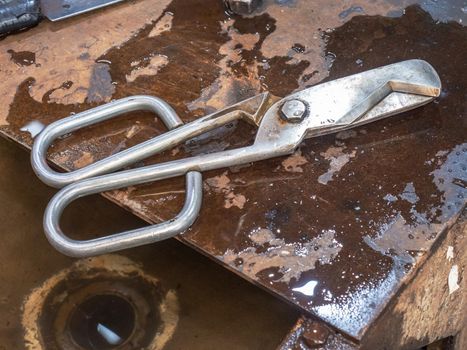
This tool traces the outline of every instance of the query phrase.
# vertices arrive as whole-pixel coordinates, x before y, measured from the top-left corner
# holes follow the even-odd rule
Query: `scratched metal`
[[[0,95],[0,117],[2,134],[26,146],[31,144],[31,132],[69,113],[80,111],[113,99],[136,94],[156,95],[166,99],[186,122],[266,89],[280,96],[323,80],[328,80],[406,59],[421,58],[430,62],[439,73],[443,84],[442,96],[429,105],[393,118],[344,133],[309,140],[292,156],[241,167],[205,173],[203,209],[195,225],[180,237],[182,241],[212,257],[241,276],[273,292],[358,340],[402,284],[410,279],[441,231],[451,224],[465,204],[467,150],[465,116],[466,50],[465,11],[455,2],[439,2],[439,6],[405,7],[409,2],[390,1],[377,3],[362,1],[360,6],[349,7],[345,1],[313,1],[267,2],[261,12],[249,18],[229,17],[220,5],[221,1],[178,0],[149,7],[150,0],[102,11],[99,23],[92,14],[59,25],[44,23],[28,32],[0,41],[0,75],[5,82]],[[134,113],[125,117],[86,129],[63,138],[50,149],[50,158],[57,166],[67,169],[77,168],[163,132],[162,124],[148,113]],[[105,196],[150,222],[157,222],[174,216],[183,204],[183,178],[106,193]],[[253,139],[255,129],[241,123],[229,125],[137,165],[142,165],[203,152],[211,152],[244,145]],[[115,11],[129,11],[142,15],[139,28],[126,12],[115,21]],[[53,44],[64,37],[66,44]],[[11,85],[17,92],[6,90]]]

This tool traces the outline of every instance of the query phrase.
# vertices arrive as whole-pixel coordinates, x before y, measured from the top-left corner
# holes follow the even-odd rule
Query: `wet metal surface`
[[[301,317],[286,337],[277,349],[278,350],[294,350],[315,349],[338,350],[350,350],[359,348],[354,344],[322,323],[305,317]]]
[[[345,2],[336,1],[324,7],[321,2],[298,1],[281,3],[267,2],[262,12],[248,18],[230,17],[224,12],[220,1],[178,1],[151,7],[151,14],[143,10],[150,0],[129,5],[132,12],[144,14],[139,28],[132,22],[112,22],[107,31],[97,31],[90,15],[64,22],[60,27],[45,23],[27,32],[0,42],[1,75],[5,82],[0,92],[2,133],[25,145],[31,145],[30,133],[19,130],[34,120],[46,124],[70,113],[80,111],[109,100],[135,94],[162,96],[187,121],[267,89],[278,97],[325,79],[332,79],[410,58],[421,58],[431,63],[439,73],[443,86],[442,96],[431,104],[391,119],[343,133],[307,140],[293,156],[205,174],[204,207],[194,227],[180,237],[182,241],[214,258],[242,276],[272,291],[355,338],[360,338],[401,285],[410,278],[442,230],[452,223],[465,204],[467,150],[465,121],[466,49],[465,11],[455,2],[422,3],[421,7],[400,1],[362,2],[352,8]],[[163,132],[162,124],[146,113],[134,114],[84,130],[59,140],[50,150],[50,159],[64,169],[75,169]],[[184,198],[182,178],[105,194],[112,200],[150,222],[157,222],[173,216],[181,207]],[[140,165],[196,153],[214,151],[242,145],[252,140],[253,131],[249,126],[238,123],[214,132],[211,139],[197,139]],[[26,65],[12,61],[8,50],[34,52],[36,64]],[[53,45],[54,36],[73,37],[77,30],[86,33],[75,41]],[[103,25],[124,8],[118,6],[101,12]],[[37,41],[45,32],[42,45]]]
[[[191,249],[174,240],[128,250],[117,255],[106,255],[90,259],[71,259],[54,250],[44,236],[41,228],[42,212],[54,191],[35,178],[29,163],[28,154],[11,142],[0,140],[0,229],[3,239],[0,249],[2,260],[0,267],[0,349],[48,349],[57,348],[57,341],[78,340],[96,342],[96,334],[95,321],[100,322],[123,340],[132,325],[129,319],[122,319],[128,311],[124,306],[108,309],[106,300],[92,298],[109,295],[122,297],[132,303],[136,324],[141,323],[129,338],[134,345],[152,343],[144,349],[174,350],[187,348],[196,350],[215,349],[222,343],[225,350],[250,349],[275,349],[298,317],[298,312],[278,299],[243,280]],[[99,233],[139,227],[145,223],[99,196],[93,196],[76,203],[65,215],[62,224],[76,236],[89,239]],[[68,316],[79,315],[80,306],[84,306],[89,317],[75,325]],[[61,346],[62,349],[71,350],[77,346]],[[150,322],[150,327],[140,325],[145,320]],[[83,302],[91,297],[92,306]],[[41,346],[45,337],[48,346]],[[154,337],[154,330],[162,331]],[[120,317],[114,319],[115,311]]]

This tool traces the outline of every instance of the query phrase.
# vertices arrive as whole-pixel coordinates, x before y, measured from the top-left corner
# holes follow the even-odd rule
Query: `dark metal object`
[[[236,14],[243,15],[251,14],[253,12],[262,4],[262,0],[224,0],[224,3],[228,10],[229,11]]]
[[[57,21],[107,6],[116,3],[123,1],[123,0],[32,0],[21,1],[19,0],[0,0],[0,36],[6,35],[10,33],[28,28],[38,24],[43,16],[53,21]]]
[[[309,350],[315,349],[326,350],[358,350],[358,344],[354,343],[326,325],[321,322],[312,319],[305,316],[299,318],[294,326],[286,336],[276,350],[300,350],[304,349]]]
[[[52,21],[57,21],[88,12],[123,1],[124,0],[41,0],[41,8],[43,15]]]
[[[29,0],[25,1],[17,0],[0,0],[0,36],[36,25],[40,19],[40,9],[38,0]]]

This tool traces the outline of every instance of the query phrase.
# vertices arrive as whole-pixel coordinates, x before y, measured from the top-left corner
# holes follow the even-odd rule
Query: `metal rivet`
[[[297,99],[292,99],[287,101],[282,105],[281,110],[281,115],[283,119],[289,122],[294,123],[298,123],[302,121],[306,117],[308,112],[308,108],[305,102]]]

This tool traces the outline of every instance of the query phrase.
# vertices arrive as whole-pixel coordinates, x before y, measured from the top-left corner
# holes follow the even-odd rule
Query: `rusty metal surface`
[[[71,324],[55,323],[62,331],[45,322],[54,316],[57,305],[67,307],[64,299],[70,292],[105,285],[115,292],[122,291],[122,284],[109,286],[103,268],[109,272],[124,273],[120,281],[138,294],[145,293],[148,289],[135,283],[135,274],[155,278],[164,291],[173,290],[179,303],[179,313],[166,325],[177,324],[171,339],[163,350],[189,349],[194,350],[217,349],[221,343],[224,350],[275,348],[295,322],[299,313],[284,303],[205,258],[194,250],[174,240],[170,240],[125,251],[118,255],[106,255],[96,259],[71,259],[54,250],[42,234],[42,210],[55,190],[45,186],[35,177],[28,160],[28,154],[13,143],[0,139],[0,184],[1,202],[0,230],[3,238],[0,253],[3,262],[0,266],[0,312],[2,319],[0,326],[0,349],[31,350],[52,349],[57,337],[69,336],[72,331]],[[125,228],[142,227],[145,223],[99,196],[84,199],[66,213],[62,225],[74,233],[74,237],[89,238],[100,232],[110,232]],[[67,293],[61,294],[56,303],[50,301],[54,285],[58,286],[67,283]],[[164,337],[157,336],[158,350],[165,342]],[[123,312],[117,319],[131,321]],[[101,315],[106,313],[102,306],[97,306]],[[89,335],[89,331],[84,329],[83,336]],[[244,305],[254,305],[248,309]],[[142,333],[134,331],[135,336]]]
[[[467,258],[467,253],[464,248],[467,235],[467,210],[464,210],[454,225],[445,232],[441,233],[440,243],[433,247],[410,283],[399,290],[397,298],[393,298],[387,307],[372,325],[360,342],[353,342],[321,323],[306,316],[300,317],[277,349],[282,350],[290,350],[310,348],[316,348],[329,350],[336,349],[378,349],[383,347],[387,349],[465,349],[467,340],[467,333],[465,326],[467,317],[465,313],[467,301],[465,290],[466,281],[463,277],[459,279],[458,274],[466,270]]]
[[[451,342],[451,346],[439,344],[439,349],[449,349],[458,350],[465,349],[467,344],[467,332],[466,328],[467,316],[465,312],[467,308],[466,279],[462,277],[467,267],[467,253],[466,249],[467,227],[467,210],[464,210],[455,225],[441,235],[439,244],[433,246],[427,259],[419,270],[411,283],[405,287],[383,312],[377,320],[366,333],[362,343],[364,349],[373,349],[384,343],[388,349],[418,349],[429,344],[435,343],[441,339],[445,339],[446,343]],[[427,349],[437,349],[434,345]],[[386,332],[389,328],[392,332]]]
[[[349,350],[358,349],[358,345],[348,340],[338,333],[318,321],[303,316],[299,318],[294,326],[277,348],[277,350],[293,350],[314,349],[337,350]]]
[[[58,24],[43,23],[38,27],[0,42],[0,76],[3,82],[0,92],[0,121],[2,134],[30,147],[32,139],[26,130],[33,119],[46,124],[70,113],[80,111],[113,99],[136,94],[148,94],[163,97],[187,121],[267,89],[278,96],[315,83],[410,58],[421,58],[431,63],[439,73],[444,86],[442,96],[432,104],[392,119],[344,133],[309,140],[291,157],[262,162],[250,166],[205,174],[205,199],[200,217],[192,229],[180,237],[182,241],[214,258],[243,277],[268,289],[358,340],[404,282],[408,282],[442,231],[453,222],[465,204],[466,180],[465,70],[467,33],[463,26],[465,16],[461,4],[440,2],[439,8],[422,4],[434,17],[419,7],[407,7],[408,2],[380,2],[364,1],[358,6],[349,6],[346,1],[321,2],[297,1],[281,4],[267,1],[263,10],[250,18],[230,17],[223,10],[221,1],[142,1],[120,5]],[[59,140],[50,150],[50,159],[63,169],[74,169],[163,132],[163,124],[148,114],[134,114],[84,130]],[[183,201],[183,179],[177,179],[105,194],[109,198],[151,223],[174,216]],[[158,157],[151,158],[140,165],[182,156],[243,145],[252,140],[252,128],[240,123],[223,128]]]

